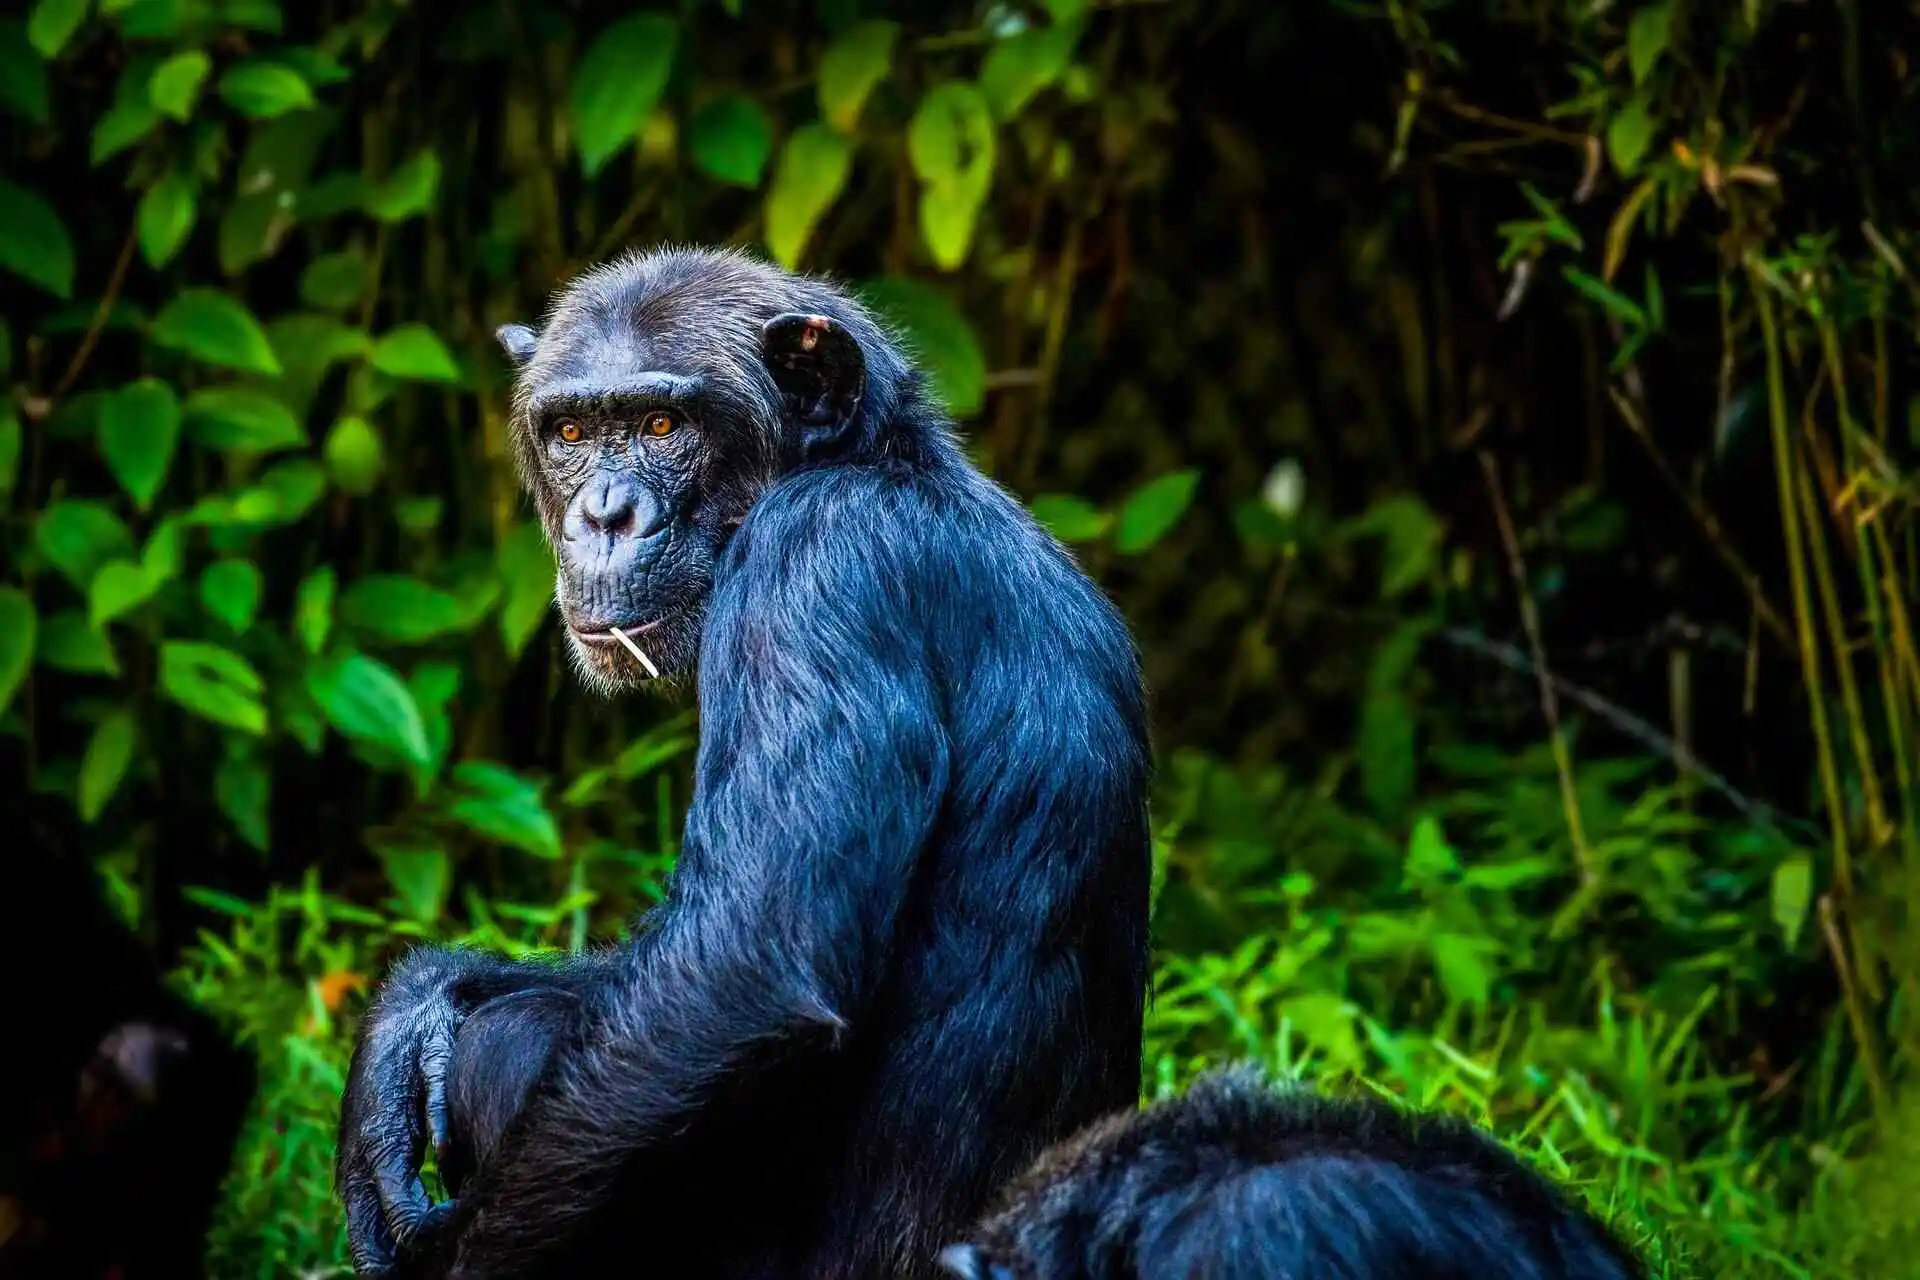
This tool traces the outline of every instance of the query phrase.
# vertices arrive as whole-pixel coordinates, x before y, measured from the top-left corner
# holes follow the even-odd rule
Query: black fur
[[[630,945],[552,969],[432,950],[414,954],[388,978],[356,1050],[343,1112],[340,1175],[358,1267],[469,1275],[595,1274],[599,1268],[714,1277],[914,1277],[934,1274],[934,1257],[1043,1146],[1137,1097],[1148,905],[1147,748],[1138,660],[1117,611],[1016,502],[969,464],[905,356],[865,311],[841,291],[731,254],[672,250],[629,258],[574,283],[539,334],[509,326],[501,343],[521,364],[516,451],[560,560],[559,598],[582,674],[604,689],[636,683],[640,667],[596,628],[627,627],[670,680],[697,671],[701,718],[695,792],[672,890]],[[447,1065],[468,1055],[461,1021],[490,1000],[532,986],[569,991],[579,1004],[518,1118],[447,1205],[430,1206],[416,1175],[423,1146],[464,1121],[447,1096]],[[661,409],[682,425],[657,439],[637,427]]]
[[[1242,1069],[1204,1076],[1181,1098],[1103,1121],[1050,1151],[1002,1197],[968,1242],[941,1255],[948,1274],[961,1280],[1283,1280],[1623,1280],[1646,1275],[1643,1266],[1589,1212],[1483,1132],[1456,1117],[1416,1114],[1375,1098],[1329,1099],[1302,1089],[1275,1092],[1254,1071]]]

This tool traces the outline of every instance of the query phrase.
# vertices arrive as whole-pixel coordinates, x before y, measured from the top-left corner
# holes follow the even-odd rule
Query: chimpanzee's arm
[[[529,1102],[513,1135],[453,1205],[436,1253],[480,1274],[520,1273],[564,1255],[575,1232],[654,1169],[670,1174],[676,1143],[719,1086],[773,1067],[782,1057],[828,1046],[860,1019],[880,978],[915,862],[937,818],[949,770],[946,721],[914,572],[932,516],[910,485],[855,471],[796,476],[783,496],[765,498],[733,548],[728,578],[713,597],[700,670],[703,729],[696,790],[671,906],[621,961],[618,993],[587,1020],[582,1039]]]

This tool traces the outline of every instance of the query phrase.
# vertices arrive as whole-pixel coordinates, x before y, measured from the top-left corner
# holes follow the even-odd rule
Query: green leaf
[[[411,323],[391,329],[376,341],[369,358],[372,367],[392,377],[457,384],[461,375],[444,343],[432,330],[422,324]]]
[[[508,655],[516,659],[551,611],[556,587],[556,564],[539,521],[525,520],[517,524],[500,543],[498,558],[505,598],[499,617],[500,634]]]
[[[363,205],[369,215],[384,223],[396,223],[431,211],[437,192],[441,176],[441,162],[433,150],[421,150],[413,155],[364,197]]]
[[[1668,3],[1662,2],[1648,5],[1635,12],[1629,24],[1628,43],[1629,64],[1633,81],[1636,86],[1643,84],[1660,56],[1668,46],[1670,27],[1670,9]]]
[[[39,195],[0,177],[0,266],[62,299],[71,298],[75,266],[75,253],[71,238],[57,214]]]
[[[84,823],[91,824],[96,821],[120,785],[131,762],[138,735],[137,722],[130,708],[121,708],[109,714],[97,724],[83,755],[77,785],[77,808]]]
[[[1627,325],[1637,330],[1649,327],[1649,317],[1639,305],[1601,280],[1568,264],[1562,267],[1563,277],[1580,292]]]
[[[137,238],[143,255],[149,264],[156,268],[162,267],[174,257],[191,232],[196,213],[196,191],[190,178],[178,168],[171,168],[161,175],[143,194],[136,211]]]
[[[257,672],[242,656],[221,646],[195,641],[165,641],[160,648],[159,685],[166,696],[184,708],[212,722],[260,737],[267,731],[267,716],[260,697],[265,685]]]
[[[1113,523],[1113,516],[1076,496],[1061,494],[1038,495],[1030,504],[1031,513],[1061,541],[1071,543],[1091,542],[1102,536]]]
[[[271,779],[266,762],[252,751],[229,751],[218,766],[214,781],[216,801],[242,837],[257,850],[267,853],[270,843],[269,810]]]
[[[409,688],[390,667],[366,655],[350,652],[316,663],[308,672],[307,683],[309,691],[336,730],[351,739],[394,751],[413,764],[425,766],[432,760],[421,715]]]
[[[1785,859],[1775,867],[1771,880],[1771,912],[1773,921],[1781,931],[1788,946],[1795,947],[1807,919],[1813,898],[1813,870],[1810,858],[1804,853]],[[0,697],[0,706],[4,706],[4,699]]]
[[[557,860],[563,852],[556,822],[543,801],[540,788],[500,765],[479,761],[462,761],[453,771],[453,782],[463,790],[445,805],[444,816],[486,837],[549,860]]]
[[[1374,503],[1352,526],[1353,533],[1378,535],[1384,538],[1381,591],[1383,600],[1397,598],[1430,578],[1438,565],[1445,529],[1430,509],[1415,495],[1400,495]]]
[[[859,291],[864,302],[900,331],[927,372],[932,389],[955,418],[966,418],[978,413],[985,403],[986,360],[977,334],[947,293],[935,284],[895,275],[870,282]]]
[[[84,591],[101,565],[116,557],[132,557],[134,546],[131,533],[119,517],[101,503],[83,499],[61,499],[44,510],[36,526],[36,545],[49,563],[78,588]]]
[[[1645,95],[1635,96],[1610,122],[1607,131],[1607,146],[1610,157],[1621,175],[1630,176],[1637,170],[1651,143],[1656,126]]]
[[[116,559],[101,566],[87,589],[89,626],[97,630],[143,605],[154,596],[164,582],[163,578],[151,573],[141,564],[132,560]]]
[[[99,422],[99,444],[109,469],[142,513],[149,509],[164,483],[172,463],[181,428],[182,409],[170,386],[154,378],[145,378],[120,388],[103,402]]]
[[[303,273],[300,284],[300,297],[306,305],[321,310],[339,311],[348,309],[362,300],[371,284],[371,264],[362,251],[353,249],[325,255],[315,259]]]
[[[1415,822],[1409,842],[1404,869],[1405,880],[1414,887],[1422,888],[1440,884],[1460,869],[1458,859],[1437,819],[1430,814],[1422,814]]]
[[[90,626],[84,614],[78,610],[66,610],[46,618],[40,628],[35,657],[43,665],[74,674],[118,676],[121,671],[109,637]],[[0,711],[4,710],[3,700],[0,700]]]
[[[1043,6],[1055,23],[1067,23],[1084,15],[1090,6],[1091,0],[1043,0]]]
[[[243,633],[250,628],[257,612],[263,592],[263,580],[260,571],[251,561],[243,559],[224,559],[211,564],[202,574],[199,585],[201,602],[208,613],[221,621],[235,633]]]
[[[90,5],[88,0],[37,0],[28,22],[27,31],[29,42],[43,58],[50,61],[56,58],[85,20]]]
[[[995,119],[1011,120],[1039,93],[1055,82],[1068,66],[1081,32],[1078,23],[1028,29],[997,42],[984,60],[980,76],[980,89]]]
[[[389,882],[407,913],[420,923],[431,924],[440,919],[451,880],[450,864],[445,848],[431,845],[379,842],[375,847],[386,871]]]
[[[25,679],[34,658],[38,620],[32,601],[24,592],[12,587],[0,587],[0,714],[4,714]]]
[[[1386,818],[1396,817],[1412,799],[1416,778],[1415,725],[1409,683],[1429,624],[1418,619],[1403,624],[1378,647],[1369,666],[1363,691],[1358,746],[1362,791],[1376,815]]]
[[[363,495],[372,491],[381,473],[383,462],[381,441],[374,429],[364,418],[350,415],[339,420],[329,433],[323,447],[323,454],[329,474],[337,487],[347,492]]]
[[[1452,933],[1442,933],[1435,937],[1433,945],[1434,962],[1442,986],[1454,1001],[1467,1005],[1484,1007],[1491,994],[1493,974],[1486,959],[1494,944],[1488,939]]]
[[[832,128],[842,133],[851,133],[872,90],[890,71],[900,28],[897,22],[882,20],[862,20],[851,25],[834,40],[822,58],[818,73],[817,92],[821,114]]]
[[[18,417],[10,404],[0,403],[0,496],[9,495],[17,484],[19,464],[24,442],[24,433]]]
[[[210,56],[198,49],[177,53],[161,64],[154,72],[148,86],[149,102],[162,114],[183,122],[190,119],[212,65]]]
[[[944,270],[954,270],[966,260],[980,211],[990,190],[996,147],[994,123],[985,98],[976,86],[951,80],[936,87],[923,98],[908,128],[908,156],[922,184],[919,215],[922,233],[934,262]]]
[[[202,446],[218,450],[259,454],[306,445],[308,438],[300,423],[286,406],[266,392],[235,386],[204,388],[189,395],[184,408],[190,434]]]
[[[143,139],[159,122],[159,115],[149,102],[142,99],[116,102],[95,124],[90,146],[90,162],[96,166]]]
[[[964,185],[953,183],[936,183],[922,189],[919,204],[919,220],[923,238],[936,265],[943,270],[955,270],[965,262],[985,199],[985,193]]]
[[[571,82],[570,99],[582,169],[590,177],[598,173],[612,156],[631,142],[643,121],[658,103],[666,87],[676,51],[679,30],[674,18],[658,13],[640,11],[610,25],[593,40],[576,68]]]
[[[687,123],[687,145],[694,165],[720,182],[751,188],[759,184],[772,153],[772,127],[764,110],[753,99],[735,93],[712,100],[694,112]]]
[[[333,624],[337,581],[336,573],[331,566],[320,566],[304,578],[297,588],[295,599],[294,628],[303,646],[309,654],[317,655],[324,649]]]
[[[796,268],[818,222],[842,192],[851,170],[852,149],[846,139],[825,126],[814,122],[796,129],[785,141],[765,203],[765,243],[776,260],[789,269]]]
[[[317,105],[311,89],[304,78],[290,68],[271,62],[256,59],[237,64],[228,70],[221,79],[220,92],[225,101],[238,112],[252,118],[270,118]]]
[[[45,125],[50,121],[50,97],[46,66],[29,41],[25,24],[17,20],[0,20],[0,106],[32,124]]]
[[[259,323],[240,302],[214,288],[188,288],[177,295],[155,319],[152,336],[157,343],[211,364],[270,375],[279,375],[281,365]]]
[[[140,556],[142,570],[157,583],[165,583],[180,574],[184,561],[184,534],[187,521],[182,515],[170,514],[161,520],[149,536]]]
[[[467,613],[453,595],[405,575],[375,574],[360,579],[347,588],[340,600],[339,613],[342,623],[389,643],[417,644],[460,629]]]
[[[1120,510],[1115,545],[1122,554],[1134,554],[1145,551],[1160,541],[1174,527],[1190,505],[1195,494],[1199,477],[1198,470],[1188,469],[1163,476],[1140,487],[1126,501]]]

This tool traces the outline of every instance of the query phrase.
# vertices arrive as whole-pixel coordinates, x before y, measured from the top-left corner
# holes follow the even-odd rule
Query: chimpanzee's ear
[[[496,331],[495,336],[512,363],[517,367],[525,364],[534,355],[539,335],[530,327],[518,323],[502,325]]]
[[[979,1246],[971,1244],[958,1244],[943,1249],[936,1260],[944,1272],[957,1280],[1013,1280],[1012,1272],[991,1262]]]
[[[866,360],[857,340],[842,325],[820,314],[784,313],[766,322],[762,330],[762,357],[797,429],[797,452],[803,462],[832,451],[845,441],[857,415],[866,387]]]

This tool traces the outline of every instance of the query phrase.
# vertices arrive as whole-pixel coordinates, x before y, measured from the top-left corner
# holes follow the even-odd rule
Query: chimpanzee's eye
[[[556,434],[561,441],[568,444],[577,444],[584,440],[585,436],[584,429],[576,421],[568,420],[559,424]]]
[[[641,427],[643,434],[654,437],[664,437],[673,431],[678,424],[674,416],[666,411],[657,411],[648,415],[643,421]]]

